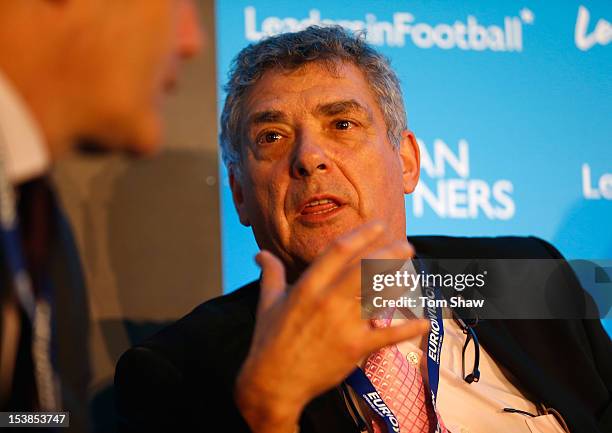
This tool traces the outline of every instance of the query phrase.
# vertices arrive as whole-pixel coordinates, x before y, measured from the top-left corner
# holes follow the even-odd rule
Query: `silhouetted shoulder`
[[[115,392],[121,432],[146,432],[194,431],[201,428],[206,420],[202,418],[202,413],[214,413],[222,419],[229,420],[230,431],[246,431],[246,425],[234,406],[232,393],[234,380],[249,348],[255,319],[254,314],[259,294],[259,282],[253,282],[229,294],[209,300],[197,307],[187,315],[122,355],[117,365],[115,375]]]
[[[475,258],[536,259],[563,258],[556,248],[549,243],[539,238],[531,236],[527,237],[508,236],[500,237],[462,237],[440,236],[409,236],[408,240],[415,248],[417,255],[421,254],[434,258]]]

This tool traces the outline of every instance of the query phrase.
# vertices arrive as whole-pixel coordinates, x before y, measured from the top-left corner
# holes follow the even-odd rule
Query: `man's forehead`
[[[319,62],[313,62],[293,71],[288,71],[277,69],[267,71],[247,93],[243,107],[244,118],[247,122],[268,120],[272,121],[294,111],[307,111],[314,114],[325,115],[350,111],[364,111],[370,118],[376,102],[363,73],[355,65],[343,63],[338,65],[331,70]]]
[[[279,87],[304,86],[317,84],[322,85],[326,83],[336,85],[340,82],[346,81],[357,84],[367,85],[367,80],[362,70],[352,63],[339,61],[328,62],[318,61],[313,61],[300,66],[296,68],[287,69],[279,66],[268,70],[262,74],[253,87],[264,91],[270,88]]]

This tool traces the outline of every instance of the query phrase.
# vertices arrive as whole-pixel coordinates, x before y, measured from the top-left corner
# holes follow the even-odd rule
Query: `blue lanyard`
[[[30,278],[27,271],[21,244],[19,224],[16,214],[15,203],[12,187],[6,178],[2,161],[2,155],[0,155],[0,244],[4,253],[5,261],[12,279],[17,298],[20,304],[31,322],[33,323],[35,314],[36,302]]]
[[[440,419],[437,408],[437,398],[439,382],[440,363],[444,334],[442,315],[442,309],[436,306],[432,307],[427,307],[425,314],[430,322],[430,330],[428,335],[427,348],[427,359],[429,386],[430,388],[432,405],[437,419],[436,433],[441,432]],[[441,299],[439,288],[425,287],[424,292],[429,299],[436,300]]]
[[[0,237],[5,257],[6,263],[9,269],[13,282],[18,301],[23,308],[30,321],[34,322],[35,300],[30,281],[29,276],[26,270],[21,249],[20,239],[17,227],[13,228],[7,229],[0,224]]]
[[[425,308],[425,315],[430,322],[430,329],[428,334],[427,347],[427,359],[429,386],[430,388],[432,405],[437,418],[436,433],[441,432],[440,418],[436,407],[439,382],[440,362],[440,357],[442,349],[444,333],[442,315],[442,309],[435,306]],[[356,368],[344,381],[353,388],[353,389],[387,425],[387,431],[399,433],[400,429],[399,422],[393,413],[384,402],[369,379],[361,368]],[[424,295],[431,300],[438,300],[442,299],[440,291],[438,287],[424,287]],[[419,259],[419,264],[423,267],[421,263]]]
[[[361,368],[356,368],[345,380],[355,391],[385,423],[387,426],[387,431],[399,433],[400,429],[399,422],[391,410],[382,399],[369,379]]]

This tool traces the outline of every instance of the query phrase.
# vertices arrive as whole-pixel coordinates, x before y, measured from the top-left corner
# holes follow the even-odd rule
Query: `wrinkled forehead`
[[[241,127],[247,127],[255,119],[272,118],[268,113],[288,114],[299,112],[323,115],[346,109],[361,109],[367,112],[370,117],[374,116],[378,104],[363,72],[354,64],[340,61],[328,62],[317,61],[311,62],[294,69],[289,69],[278,67],[267,70],[244,94],[241,110]]]
[[[280,59],[276,62],[271,63],[266,67],[262,67],[262,72],[258,80],[255,81],[254,85],[261,81],[267,74],[286,76],[303,76],[315,72],[322,72],[329,76],[339,78],[343,76],[347,68],[353,67],[357,67],[353,61],[334,57],[332,58],[319,58],[309,61],[302,61],[298,63],[294,62],[289,59],[285,60]]]

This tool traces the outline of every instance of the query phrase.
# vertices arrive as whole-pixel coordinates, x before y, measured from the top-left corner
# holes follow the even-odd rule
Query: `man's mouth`
[[[306,218],[308,220],[314,219],[318,220],[323,217],[328,217],[325,214],[333,215],[337,211],[344,206],[344,202],[340,199],[332,195],[326,194],[325,195],[321,194],[309,198],[301,204],[299,213],[302,218]]]
[[[164,93],[168,94],[174,92],[177,87],[177,85],[178,81],[176,75],[168,75],[163,81],[162,85],[163,91]]]
[[[339,204],[332,200],[328,199],[323,199],[321,200],[314,200],[306,204],[306,205],[302,210],[301,214],[305,215],[306,214],[320,214],[330,212],[335,209],[339,207]]]

